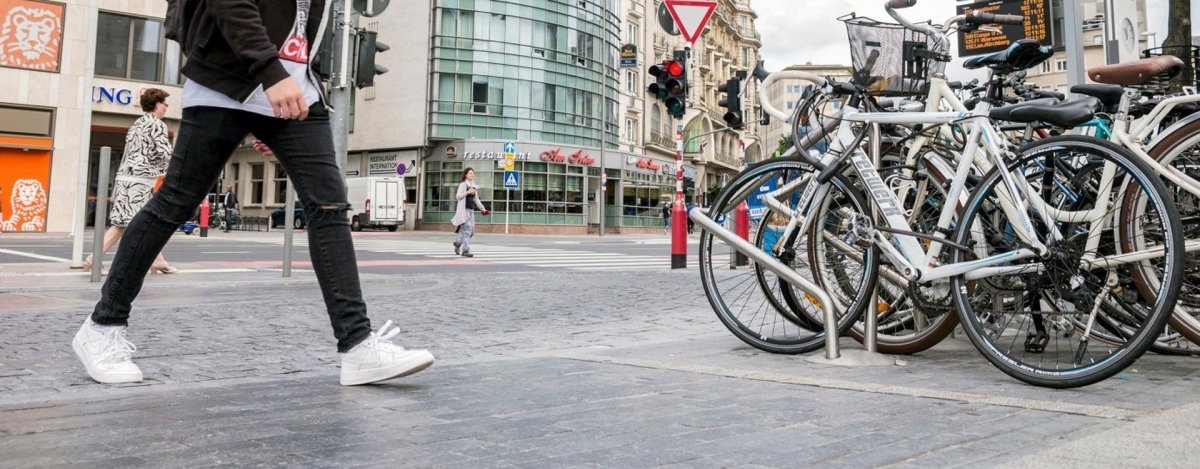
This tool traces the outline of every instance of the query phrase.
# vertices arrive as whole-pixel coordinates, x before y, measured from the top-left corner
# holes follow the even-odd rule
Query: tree
[[[789,136],[782,136],[779,141],[777,145],[777,149],[773,152],[772,156],[777,157],[783,154],[791,145],[791,140]]]
[[[1172,83],[1171,89],[1179,92],[1180,86],[1195,85],[1194,52],[1192,41],[1192,30],[1190,22],[1191,14],[1191,0],[1169,0],[1168,7],[1168,30],[1166,38],[1163,43],[1163,53],[1175,55],[1184,61],[1186,65],[1183,72]]]

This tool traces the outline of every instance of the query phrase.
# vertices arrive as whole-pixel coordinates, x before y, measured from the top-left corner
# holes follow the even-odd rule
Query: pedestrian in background
[[[670,225],[671,207],[671,203],[664,203],[662,206],[662,212],[663,226],[664,232],[669,233]]]
[[[688,201],[685,206],[685,216],[687,220],[687,226],[688,234],[694,234],[694,221],[690,217],[690,213],[695,206],[692,202]]]
[[[451,222],[456,228],[457,238],[453,243],[456,255],[460,254],[464,257],[475,257],[470,253],[469,239],[473,237],[475,224],[474,211],[477,207],[485,217],[490,213],[478,197],[478,186],[474,181],[475,174],[473,168],[465,168],[456,195],[457,203],[456,212]]]
[[[165,101],[169,94],[158,88],[147,88],[140,97],[140,105],[144,114],[135,121],[126,135],[123,159],[117,171],[112,194],[112,205],[109,215],[110,226],[104,233],[102,249],[98,254],[102,256],[116,244],[135,215],[149,202],[162,176],[166,171],[172,150],[166,124],[161,120],[169,107]],[[150,268],[151,273],[175,274],[180,270],[168,264],[162,255],[160,249]],[[96,253],[92,253],[84,262],[84,271],[91,271]],[[103,227],[94,227],[97,233]]]
[[[222,196],[222,205],[224,208],[224,215],[225,221],[224,232],[230,232],[235,222],[238,205],[237,197],[232,185],[226,185],[226,191]],[[256,143],[261,141],[256,140]]]
[[[408,350],[389,341],[400,331],[389,321],[373,332],[363,298],[347,212],[350,208],[343,176],[337,164],[329,109],[308,58],[315,56],[327,21],[326,1],[260,2],[252,0],[207,0],[197,9],[170,9],[165,25],[166,38],[178,41],[186,57],[181,71],[187,78],[182,91],[183,112],[178,141],[162,188],[126,227],[135,242],[120,246],[98,302],[73,339],[72,347],[92,379],[102,383],[141,382],[144,374],[131,358],[137,348],[125,337],[131,305],[143,285],[144,275],[156,255],[207,194],[234,151],[252,134],[267,144],[284,167],[305,208],[308,221],[309,253],[336,339],[341,363],[341,385],[361,385],[408,375],[430,367],[435,358],[427,350]],[[243,354],[261,354],[280,338],[266,335],[254,339],[268,345],[240,350]]]

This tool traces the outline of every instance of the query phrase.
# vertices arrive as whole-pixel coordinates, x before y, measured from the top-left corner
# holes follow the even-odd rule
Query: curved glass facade
[[[618,144],[617,101],[619,94],[616,61],[620,28],[617,0],[437,0],[434,17],[431,139],[497,139],[557,143],[596,149],[606,140],[610,149]]]

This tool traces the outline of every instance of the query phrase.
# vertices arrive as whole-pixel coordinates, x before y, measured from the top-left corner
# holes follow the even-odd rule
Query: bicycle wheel
[[[963,274],[952,279],[954,298],[965,332],[978,350],[995,366],[1016,379],[1039,386],[1066,388],[1093,384],[1122,371],[1146,351],[1167,322],[1182,282],[1183,248],[1180,223],[1163,185],[1136,157],[1110,143],[1077,135],[1047,138],[1013,159],[1006,169],[1025,196],[1013,201],[997,169],[990,172],[972,195],[955,235],[957,243],[974,246],[971,252],[955,250],[951,260],[956,263],[1010,253],[1026,247],[1008,214],[1023,210],[1032,221],[1035,234],[1049,249],[1048,257],[1013,260],[996,265],[1010,270],[969,282]],[[1129,263],[1105,262],[1119,252],[1114,243],[1099,239],[1113,236],[1121,190],[1146,198],[1143,222],[1148,232],[1158,233],[1159,244],[1143,244],[1146,249],[1160,249],[1164,275],[1154,302],[1144,301],[1138,293]],[[1055,218],[1050,224],[1044,221],[1054,209],[1071,211],[1076,216]],[[1104,175],[1112,173],[1111,188],[1103,186]]]
[[[825,338],[823,326],[814,330],[810,326],[824,324],[820,306],[804,295],[792,295],[796,305],[789,305],[783,295],[793,287],[751,260],[750,265],[742,268],[736,265],[733,248],[704,230],[699,241],[701,278],[706,296],[721,322],[739,339],[759,349],[775,353],[805,353],[823,347]],[[812,166],[798,159],[789,158],[773,160],[742,172],[721,192],[709,209],[708,215],[715,220],[729,222],[736,219],[736,211],[739,205],[753,195],[783,187],[813,172]],[[786,250],[775,257],[803,275],[807,275],[807,264],[795,262],[801,256],[790,256]],[[855,317],[853,309],[839,310],[839,330],[843,332],[850,327]],[[801,237],[793,236],[784,243],[790,247]],[[758,240],[767,238],[756,233],[752,239]],[[796,197],[784,197],[792,204]],[[873,256],[867,260],[875,266]],[[787,195],[799,195],[793,190]],[[788,305],[784,310],[779,305]],[[868,276],[865,281],[873,280]]]
[[[1168,326],[1152,347],[1153,351],[1168,354],[1200,354],[1200,302],[1200,252],[1193,247],[1187,254],[1183,275],[1184,279],[1177,304]],[[1200,120],[1175,130],[1161,138],[1147,153],[1161,164],[1173,168],[1196,184],[1200,184]],[[1127,252],[1134,252],[1142,249],[1148,237],[1152,243],[1157,234],[1147,232],[1136,222],[1143,217],[1146,201],[1128,192],[1121,203],[1121,228],[1118,232],[1120,247]],[[1168,178],[1162,178],[1169,191],[1169,196],[1175,203],[1183,229],[1183,236],[1192,247],[1200,243],[1200,196],[1174,183]],[[1136,284],[1143,299],[1150,301],[1161,285],[1162,265],[1155,263],[1138,264],[1131,274],[1138,280]]]

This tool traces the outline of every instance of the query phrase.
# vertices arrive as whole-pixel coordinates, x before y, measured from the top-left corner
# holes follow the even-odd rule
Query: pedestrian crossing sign
[[[519,173],[516,171],[504,171],[504,187],[507,189],[515,189],[519,188]]]

